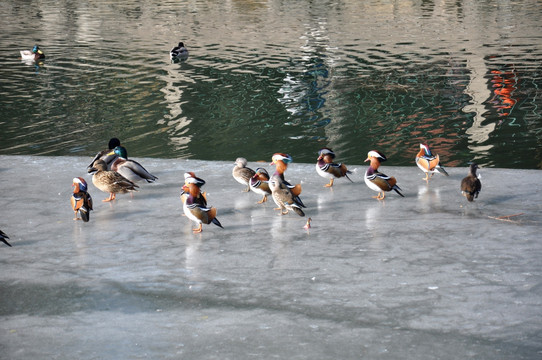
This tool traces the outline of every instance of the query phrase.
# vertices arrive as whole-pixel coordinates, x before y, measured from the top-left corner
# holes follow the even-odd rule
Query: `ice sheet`
[[[366,165],[351,165],[353,183],[339,178],[332,189],[322,187],[328,181],[317,175],[313,164],[291,163],[285,178],[303,185],[302,198],[313,221],[310,231],[303,229],[306,219],[293,214],[279,216],[272,201],[259,206],[260,195],[248,193],[232,178],[233,163],[170,159],[136,159],[160,179],[154,184],[141,184],[141,190],[133,196],[120,194],[112,204],[100,201],[108,196],[95,188],[85,170],[90,159],[78,157],[42,157],[0,156],[0,228],[11,237],[12,249],[0,243],[0,352],[5,359],[53,358],[58,359],[236,359],[259,358],[317,359],[532,359],[542,357],[542,302],[541,181],[539,170],[481,169],[483,189],[475,203],[468,203],[459,190],[459,183],[467,173],[467,168],[447,168],[450,177],[435,175],[427,185],[419,168],[382,166],[382,171],[397,178],[406,198],[390,193],[382,203],[372,198],[375,194],[362,182]],[[183,216],[179,194],[184,171],[192,171],[205,180],[209,205],[216,207],[224,229],[206,224],[202,234],[192,234],[193,223]],[[70,207],[71,181],[74,176],[86,177],[95,205],[89,224],[74,220]],[[273,172],[268,163],[249,162],[250,168],[264,167]]]

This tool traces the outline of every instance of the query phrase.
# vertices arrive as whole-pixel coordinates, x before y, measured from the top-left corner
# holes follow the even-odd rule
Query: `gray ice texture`
[[[0,242],[0,359],[446,359],[542,359],[542,178],[539,170],[481,169],[483,188],[478,199],[469,204],[459,191],[461,179],[467,175],[467,167],[448,168],[449,178],[437,174],[426,184],[418,167],[381,166],[381,171],[397,178],[405,199],[392,192],[381,202],[362,180],[367,164],[349,165],[353,182],[339,178],[331,189],[322,186],[328,182],[316,174],[315,164],[290,163],[285,179],[302,184],[302,197],[312,228],[305,231],[306,219],[292,213],[280,217],[274,203],[256,204],[261,197],[244,189],[231,175],[234,163],[174,159],[136,159],[160,179],[155,184],[143,184],[135,195],[119,195],[112,204],[100,201],[108,196],[94,187],[86,170],[89,157],[0,156],[0,228],[10,237],[11,249]],[[192,234],[193,223],[183,215],[179,193],[187,170],[204,179],[209,205],[217,208],[223,228],[205,224],[201,234]],[[88,223],[74,221],[70,203],[72,177],[85,177],[95,204]],[[264,167],[273,172],[269,162],[248,162],[251,168]]]

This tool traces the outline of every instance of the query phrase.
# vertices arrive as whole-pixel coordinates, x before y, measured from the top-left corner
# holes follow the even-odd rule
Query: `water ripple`
[[[91,154],[102,147],[110,136],[120,136],[133,156],[190,157],[213,160],[230,160],[242,154],[263,160],[276,151],[291,151],[297,161],[313,161],[315,150],[325,145],[340,150],[343,161],[358,162],[370,148],[378,148],[393,158],[393,165],[410,165],[419,142],[428,141],[452,165],[464,165],[472,158],[486,166],[541,168],[542,151],[535,150],[532,157],[510,156],[539,149],[542,123],[541,82],[542,38],[536,29],[542,11],[536,1],[525,1],[520,9],[503,3],[491,5],[468,1],[457,3],[384,3],[377,1],[339,3],[290,2],[220,3],[202,0],[187,3],[172,1],[97,1],[90,3],[60,4],[47,0],[33,6],[15,1],[3,1],[0,17],[6,35],[0,41],[0,104],[2,111],[0,152],[16,154]],[[21,63],[17,51],[30,47],[38,42],[47,53],[47,60],[38,66]],[[168,50],[181,39],[191,49],[187,62],[173,64],[169,62]]]

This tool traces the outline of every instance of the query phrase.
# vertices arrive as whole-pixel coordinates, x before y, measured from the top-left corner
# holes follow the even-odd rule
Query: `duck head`
[[[74,187],[73,193],[80,193],[78,192],[82,191],[86,192],[88,187],[86,182],[83,178],[79,177],[75,177],[77,178],[73,178],[72,186]]]
[[[113,153],[120,157],[121,158],[126,159],[128,158],[127,153],[127,149],[122,146],[116,146],[114,149]]]
[[[473,162],[470,163],[469,172],[472,176],[477,177],[476,173],[479,168],[478,164],[477,164]]]
[[[117,138],[111,138],[109,141],[108,145],[108,149],[114,150],[117,146],[121,146],[121,143],[119,139]]]
[[[370,166],[375,170],[379,167],[380,163],[387,160],[386,156],[382,153],[376,150],[372,150],[370,151],[369,151],[366,159],[364,162],[370,161]]]
[[[428,145],[426,144],[421,143],[420,145],[420,149],[419,156],[423,156],[432,157],[432,154],[430,149]]]
[[[269,165],[276,165],[276,171],[282,174],[286,171],[288,164],[292,162],[293,160],[291,156],[287,154],[283,153],[275,153],[272,157],[272,161]]]
[[[105,171],[107,170],[107,166],[105,162],[103,160],[99,159],[100,160],[95,161],[93,165],[93,167],[88,170],[89,173],[101,171]]]
[[[262,168],[256,168],[254,177],[261,178],[259,179],[267,180],[269,179],[269,175],[266,169]]]
[[[318,151],[318,156],[319,154],[318,160],[323,159],[328,161],[325,162],[330,162],[335,158],[335,154],[330,148],[324,147]]]
[[[246,159],[242,157],[238,157],[235,162],[235,165],[238,167],[242,168],[246,167],[247,163],[247,161]]]

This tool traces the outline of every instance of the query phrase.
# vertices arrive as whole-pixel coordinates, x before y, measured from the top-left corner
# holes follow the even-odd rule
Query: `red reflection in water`
[[[451,113],[430,117],[423,117],[427,114],[423,112],[418,112],[409,116],[395,127],[393,134],[402,134],[403,139],[397,139],[397,137],[384,137],[378,141],[376,146],[388,156],[392,160],[395,154],[400,154],[399,156],[404,157],[405,145],[407,146],[407,151],[412,153],[412,162],[415,163],[415,156],[419,151],[419,143],[428,144],[431,149],[435,154],[439,154],[441,158],[441,164],[444,166],[458,166],[463,165],[457,160],[451,160],[455,157],[454,148],[459,137],[459,133],[451,131],[450,127],[446,127],[449,122],[455,122],[460,120],[457,118],[450,118]]]
[[[513,93],[518,87],[518,78],[514,69],[507,71],[493,70],[489,73],[493,74],[491,81],[494,95],[489,102],[498,112],[498,116],[509,116],[512,110],[517,101],[516,99],[512,97]]]

